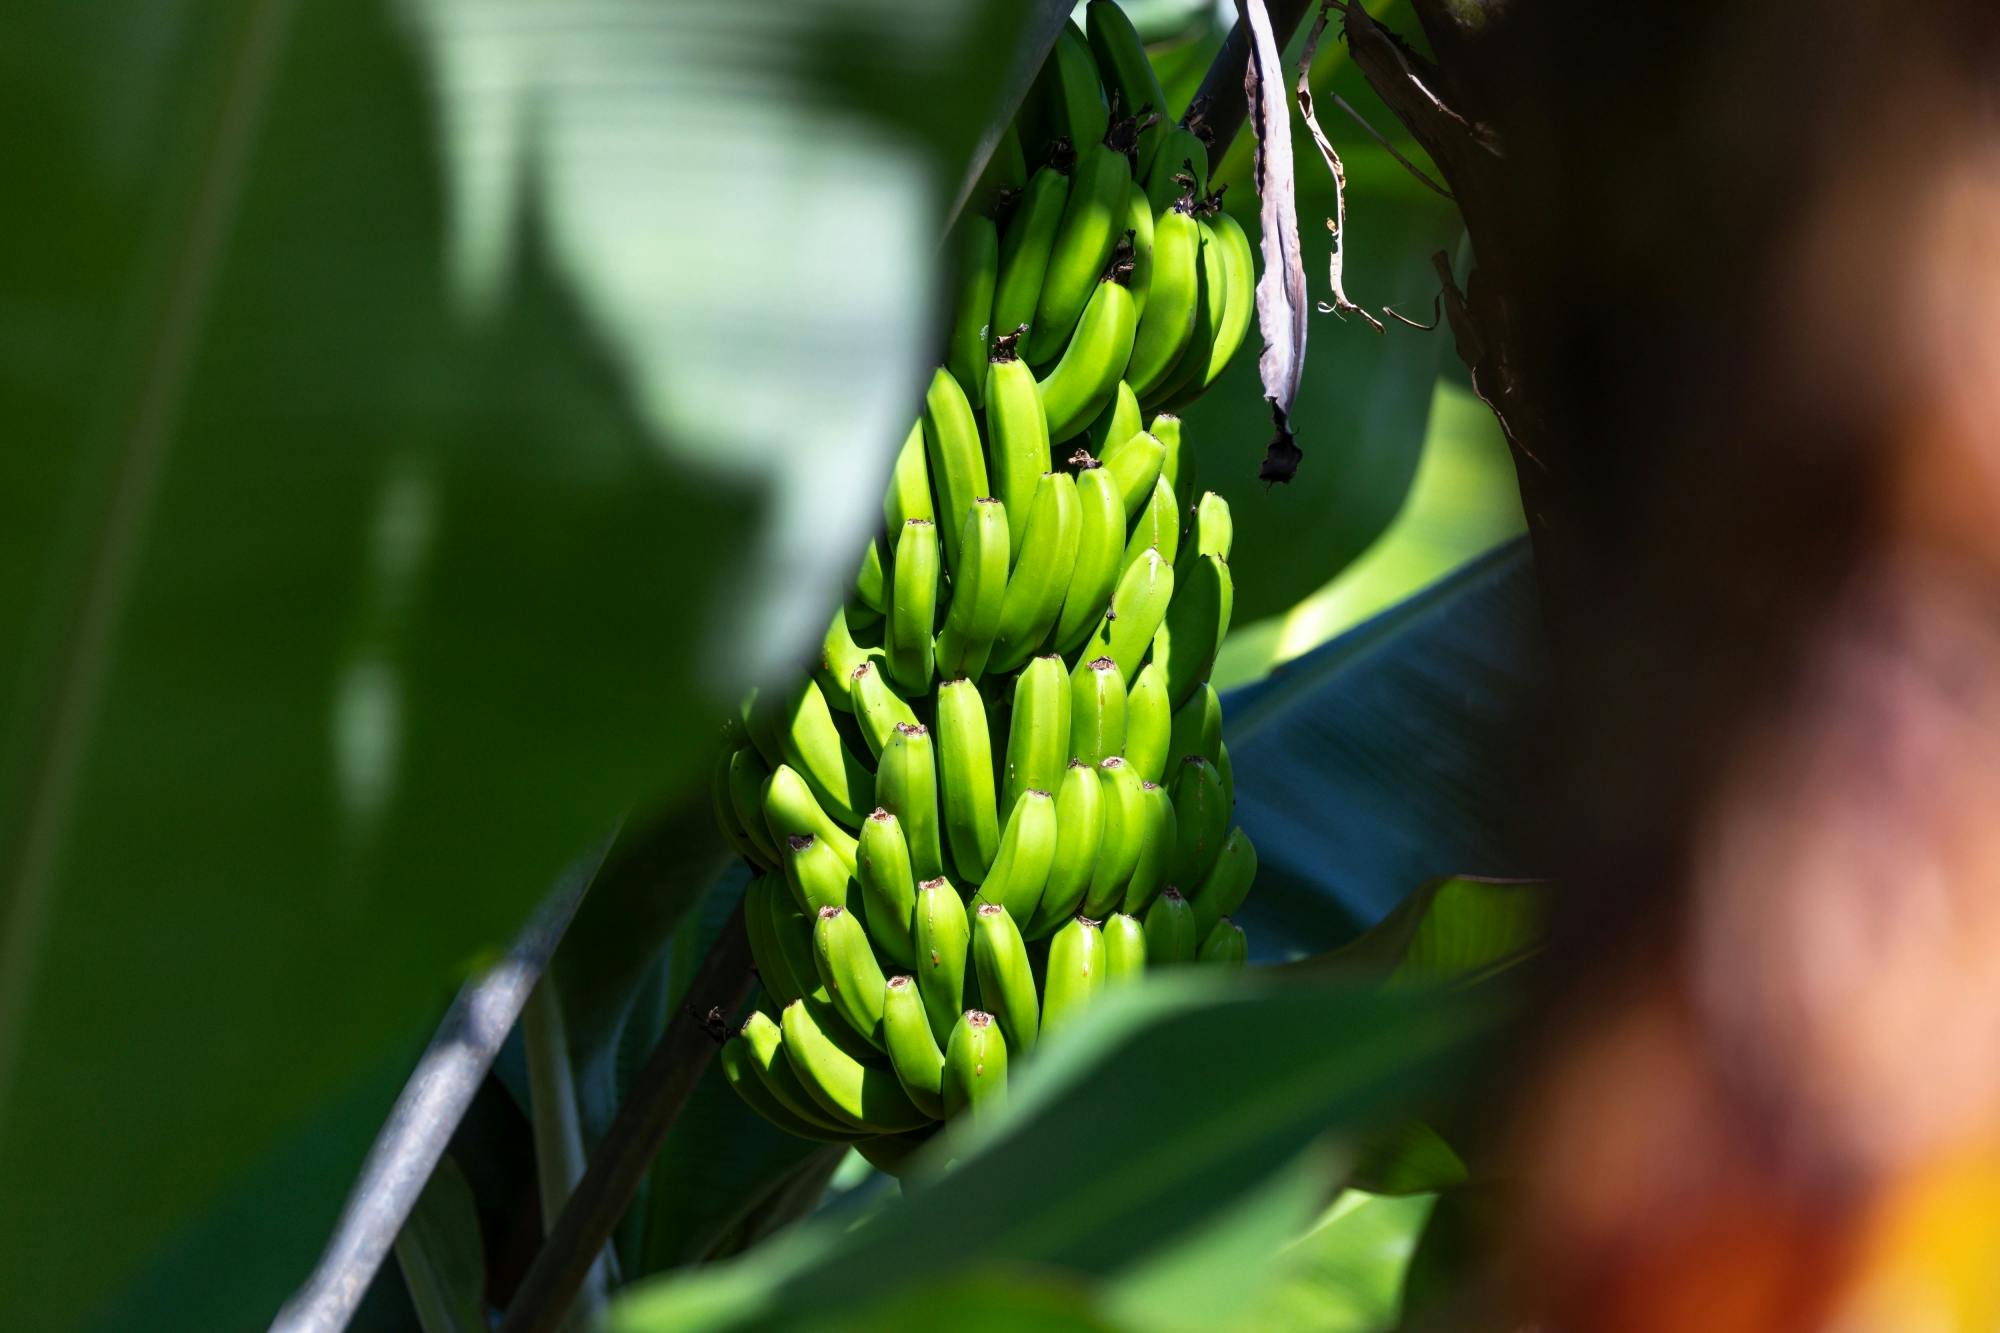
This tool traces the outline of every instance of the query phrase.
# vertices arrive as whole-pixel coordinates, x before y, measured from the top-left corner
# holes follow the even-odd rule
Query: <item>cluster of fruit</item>
[[[1135,32],[1111,0],[1092,0],[1086,30],[1065,29],[978,197],[999,215],[967,218],[964,277],[948,353],[895,465],[879,535],[824,639],[819,667],[791,688],[752,694],[734,720],[713,777],[717,816],[739,851],[763,871],[748,886],[743,912],[765,1001],[720,1054],[730,1084],[772,1122],[808,1138],[854,1141],[885,1163],[912,1134],[1003,1093],[1009,1061],[1082,1014],[1100,988],[1152,966],[1245,961],[1244,935],[1230,920],[1255,875],[1256,851],[1233,820],[1233,781],[1210,671],[1232,612],[1230,509],[1212,492],[1195,502],[1195,466],[1170,407],[1207,387],[1242,341],[1255,269],[1243,233],[1205,197],[1206,149],[1198,135],[1158,120],[1163,98]]]

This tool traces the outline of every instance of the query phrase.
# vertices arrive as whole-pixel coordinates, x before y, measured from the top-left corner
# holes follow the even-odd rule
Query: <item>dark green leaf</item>
[[[477,1214],[472,1192],[454,1158],[448,1153],[442,1158],[395,1242],[395,1253],[424,1333],[476,1333],[487,1328],[484,1311],[485,1270]]]
[[[1276,1261],[1277,1274],[1227,1328],[1245,1333],[1381,1333],[1399,1327],[1405,1273],[1433,1205],[1431,1197],[1384,1198],[1350,1190],[1335,1200],[1312,1227],[1280,1252]]]

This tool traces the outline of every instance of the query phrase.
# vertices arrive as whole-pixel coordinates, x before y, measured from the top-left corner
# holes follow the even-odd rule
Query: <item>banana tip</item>
[[[795,852],[803,852],[811,848],[816,840],[815,835],[790,835],[787,839],[787,843],[790,849]]]
[[[830,920],[836,918],[844,914],[845,909],[838,905],[830,904],[820,908],[817,914],[821,920]]]
[[[964,1013],[963,1017],[969,1026],[975,1029],[984,1029],[990,1026],[994,1021],[993,1016],[986,1012],[968,1008]]]

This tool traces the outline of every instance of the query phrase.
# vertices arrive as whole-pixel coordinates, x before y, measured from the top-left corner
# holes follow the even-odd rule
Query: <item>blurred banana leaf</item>
[[[0,247],[0,373],[16,448],[0,452],[0,634],[17,650],[0,656],[0,904],[0,1305],[20,1327],[69,1328],[260,1172],[517,924],[563,864],[630,804],[684,783],[703,734],[704,686],[794,657],[872,511],[927,360],[938,224],[1027,16],[1015,6],[809,0],[782,8],[588,3],[113,0],[24,10],[0,53],[0,101],[37,194]],[[278,1296],[308,1268],[359,1152],[284,1194],[287,1226],[245,1228],[236,1261],[209,1279]]]
[[[1210,1273],[1240,1265],[1240,1255],[1212,1225],[1294,1165],[1307,1144],[1384,1123],[1463,1059],[1466,1047],[1506,1010],[1493,998],[1399,996],[1335,985],[1231,984],[1229,978],[1186,974],[1107,996],[1090,1025],[1047,1043],[1010,1093],[1009,1113],[984,1125],[962,1124],[935,1151],[959,1158],[948,1173],[918,1180],[905,1198],[850,1233],[822,1223],[793,1228],[737,1261],[637,1286],[612,1307],[612,1328],[625,1332],[796,1326],[805,1319],[868,1309],[919,1275],[940,1282],[972,1267],[1025,1264],[1058,1276],[1104,1280],[1146,1271],[1149,1258],[1202,1234],[1218,1243],[1182,1250],[1186,1264]]]
[[[1332,1202],[1305,1233],[1295,1238],[1277,1254],[1272,1277],[1224,1328],[1250,1333],[1388,1333],[1399,1326],[1405,1275],[1435,1202],[1431,1195],[1385,1198],[1349,1189]]]
[[[485,1274],[478,1217],[472,1191],[455,1159],[448,1153],[440,1161],[395,1242],[395,1255],[424,1333],[478,1333],[486,1328],[484,1300]]]

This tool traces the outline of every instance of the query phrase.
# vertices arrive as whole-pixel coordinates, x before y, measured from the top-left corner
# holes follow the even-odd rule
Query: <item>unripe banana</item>
[[[1191,202],[1204,198],[1208,191],[1209,157],[1206,142],[1195,133],[1181,126],[1170,126],[1162,137],[1160,148],[1144,178],[1149,201],[1156,215],[1165,211],[1177,201],[1185,199]]]
[[[966,1010],[958,1019],[949,1034],[942,1077],[942,1095],[947,1118],[971,1111],[975,1115],[987,1115],[1004,1105],[1007,1079],[1008,1049],[996,1016],[979,1010]]]
[[[762,1012],[753,1011],[738,1033],[745,1044],[744,1053],[753,1072],[773,1099],[794,1117],[811,1126],[819,1137],[849,1137],[862,1132],[827,1112],[807,1090],[792,1067],[783,1050],[783,1036],[778,1022]]]
[[[1125,522],[1134,518],[1151,497],[1163,464],[1165,449],[1160,440],[1149,432],[1139,431],[1105,450],[1099,461],[1115,483],[1120,496]]]
[[[1027,790],[1018,798],[1006,823],[993,864],[977,896],[981,901],[1002,905],[1017,922],[1030,920],[1042,897],[1059,838],[1054,796],[1043,790]]]
[[[1014,567],[1028,542],[1032,509],[1044,478],[1053,464],[1048,430],[1034,373],[1016,352],[1017,339],[1010,331],[995,336],[986,368],[986,415],[996,496],[1005,505],[1009,520],[1009,569]]]
[[[1139,118],[1144,124],[1136,139],[1134,170],[1142,180],[1151,169],[1171,123],[1161,83],[1129,18],[1111,0],[1093,0],[1086,12],[1087,42],[1117,115]]]
[[[915,904],[915,883],[908,846],[896,815],[880,807],[864,821],[858,843],[856,877],[859,884],[867,932],[882,953],[901,967],[913,966],[915,956],[911,922]]]
[[[1222,715],[1220,701],[1212,687],[1204,682],[1195,691],[1173,714],[1167,759],[1170,765],[1198,753],[1212,763],[1218,762],[1221,747]]]
[[[1173,883],[1189,886],[1191,892],[1203,883],[1219,859],[1230,828],[1231,814],[1216,767],[1201,755],[1191,755],[1182,760],[1173,787],[1176,833],[1176,844],[1168,872]]]
[[[1154,264],[1155,218],[1142,187],[1135,180],[1128,185],[1124,226],[1132,247],[1132,273],[1127,285],[1134,301],[1135,330],[1143,321],[1149,300]]]
[[[1147,428],[1164,446],[1161,474],[1185,505],[1197,495],[1198,473],[1194,451],[1185,443],[1181,418],[1171,413],[1157,413]],[[1183,536],[1188,530],[1190,515],[1183,511]],[[1223,558],[1227,560],[1227,552],[1222,552]]]
[[[1240,346],[1254,314],[1256,273],[1253,249],[1240,224],[1228,213],[1218,211],[1210,224],[1214,235],[1220,243],[1227,272],[1228,299],[1211,345],[1207,365],[1196,392],[1214,383]]]
[[[1243,903],[1257,870],[1257,857],[1254,845],[1239,825],[1231,830],[1224,842],[1216,862],[1191,897],[1198,937],[1205,940],[1218,921],[1233,914]]]
[[[1168,695],[1164,671],[1150,662],[1131,682],[1127,697],[1125,758],[1143,779],[1158,782],[1164,776],[1172,748],[1173,713]]]
[[[1197,943],[1192,909],[1177,888],[1167,885],[1147,909],[1144,919],[1147,960],[1154,967],[1194,962]]]
[[[1233,769],[1227,744],[1218,741],[1217,754],[1214,760],[1225,794],[1226,803],[1233,810],[1235,806],[1235,786],[1233,776]]]
[[[941,367],[935,371],[926,394],[923,422],[927,458],[937,501],[937,522],[946,571],[956,580],[961,570],[960,542],[976,499],[990,494],[982,444],[970,401],[951,374]]]
[[[1195,509],[1191,529],[1183,546],[1182,558],[1177,567],[1177,578],[1184,578],[1182,567],[1191,565],[1195,558],[1212,556],[1227,563],[1233,544],[1233,519],[1227,502],[1214,492],[1206,492]]]
[[[974,678],[983,673],[993,645],[1005,599],[1009,540],[1007,511],[997,498],[979,497],[967,517],[960,543],[960,563],[953,568],[953,596],[944,629],[937,635],[935,661],[938,673],[947,678]]]
[[[1106,798],[1096,765],[1073,760],[1066,771],[1055,800],[1057,839],[1041,902],[1031,918],[1027,933],[1032,940],[1044,937],[1078,912],[1088,890],[1103,841]]]
[[[1039,1007],[1034,979],[1023,938],[1011,915],[999,903],[981,902],[972,914],[972,954],[983,1000],[997,1016],[1012,1049],[1023,1052],[1031,1051],[1038,1037]]]
[[[887,979],[883,1015],[884,1042],[894,1072],[909,1100],[928,1116],[943,1117],[945,1110],[942,1093],[944,1054],[932,1030],[919,989],[911,975],[900,975]]]
[[[792,970],[789,953],[781,946],[774,929],[776,915],[770,899],[772,894],[783,895],[789,912],[789,894],[778,874],[764,874],[753,877],[745,887],[744,904],[745,929],[757,975],[765,990],[780,1006],[802,996],[806,989]]]
[[[1135,916],[1144,913],[1167,882],[1167,870],[1174,853],[1177,835],[1174,809],[1170,792],[1159,783],[1142,783],[1143,835],[1138,856],[1122,897],[1122,910]]]
[[[1201,230],[1188,207],[1178,203],[1162,212],[1153,225],[1146,305],[1140,315],[1127,377],[1137,395],[1149,394],[1174,367],[1186,349],[1194,331],[1200,299]]]
[[[1121,379],[1113,394],[1112,399],[1093,421],[1088,431],[1088,448],[1093,458],[1101,457],[1109,444],[1123,441],[1143,429],[1143,420],[1138,400],[1129,383]]]
[[[1173,490],[1163,475],[1155,483],[1153,493],[1136,518],[1122,558],[1122,565],[1127,568],[1147,550],[1155,550],[1170,565],[1174,563],[1180,548],[1180,509]],[[1179,605],[1178,596],[1172,604]]]
[[[875,537],[870,540],[865,550],[853,584],[851,602],[855,602],[878,617],[885,612],[888,605],[887,563],[881,537]],[[860,622],[854,621],[850,627],[858,627]]]
[[[1074,157],[1065,143],[1053,161],[1033,174],[1002,235],[999,270],[992,313],[992,329],[995,336],[1020,334],[1016,354],[1025,357],[1033,335],[1033,324],[1050,254],[1068,198]]]
[[[740,706],[739,722],[742,733],[747,737],[766,766],[773,769],[785,762],[778,736],[779,690],[768,688],[752,688],[745,696]]]
[[[1034,658],[1015,680],[1013,707],[998,810],[1001,820],[1009,819],[1014,803],[1030,788],[1053,794],[1067,766],[1072,714],[1070,685],[1060,656],[1051,655]]]
[[[917,721],[914,711],[889,685],[884,676],[887,663],[875,656],[860,663],[850,675],[848,693],[860,730],[872,756],[878,760],[889,743],[897,724],[915,725]],[[878,775],[878,801],[880,780]]]
[[[1106,142],[1073,138],[1079,157],[1061,222],[1049,258],[1034,320],[1034,332],[1026,354],[1032,364],[1043,365],[1065,350],[1074,330],[1081,334],[1079,318],[1092,300],[1125,228],[1126,203],[1131,183],[1130,164],[1124,152]],[[1071,430],[1057,430],[1055,413],[1051,412],[1051,438],[1066,439],[1099,410],[1093,408]],[[1129,331],[1124,337],[1124,351],[1116,356],[1116,372],[1122,372],[1131,347]],[[1123,293],[1122,300],[1129,306],[1130,293]]]
[[[1174,406],[1199,394],[1218,332],[1225,318],[1230,297],[1230,272],[1223,245],[1210,222],[1197,216],[1200,244],[1199,296],[1196,308],[1194,329],[1181,356],[1141,399],[1142,404]]]
[[[1235,969],[1242,969],[1247,961],[1247,943],[1244,933],[1227,918],[1222,918],[1204,939],[1198,953],[1198,961]]]
[[[944,873],[936,760],[931,732],[920,724],[898,724],[881,755],[877,779],[877,795],[881,807],[896,817],[907,844],[913,873],[921,881]]]
[[[856,917],[841,906],[828,905],[819,909],[814,929],[814,954],[818,973],[835,1009],[857,1033],[879,1049],[883,1044],[881,1025],[886,981],[873,953],[868,935]]]
[[[1141,921],[1125,913],[1115,913],[1104,920],[1102,927],[1105,956],[1105,972],[1107,984],[1135,979],[1142,975],[1146,966],[1146,939]]]
[[[1081,539],[1081,507],[1074,479],[1065,472],[1048,472],[1040,478],[1027,528],[1027,541],[1008,581],[993,652],[986,665],[989,673],[1009,671],[1024,663],[1049,636],[1071,582]]]
[[[1120,574],[1127,519],[1122,495],[1113,475],[1091,461],[1076,477],[1081,517],[1077,557],[1055,629],[1055,647],[1066,656],[1074,652],[1090,637],[1108,604]]]
[[[1189,576],[1184,583],[1177,580],[1175,596],[1157,632],[1152,647],[1152,662],[1163,669],[1170,701],[1177,709],[1188,702],[1209,679],[1221,641],[1227,633],[1233,609],[1233,580],[1226,562],[1215,556],[1205,554],[1188,566]]]
[[[855,1140],[852,1145],[854,1152],[876,1170],[894,1178],[902,1178],[907,1172],[914,1157],[929,1141],[931,1134],[922,1130],[906,1133],[870,1136]]]
[[[960,679],[946,682],[938,688],[936,703],[938,764],[944,832],[959,879],[969,883],[984,881],[998,846],[999,832],[993,758],[984,703],[972,681]]]
[[[844,712],[853,712],[851,693],[851,675],[861,664],[883,656],[881,649],[865,647],[856,641],[851,628],[847,610],[843,608],[835,611],[822,642],[821,653],[814,672],[814,679],[828,707]]]
[[[788,1110],[771,1092],[757,1072],[746,1039],[740,1034],[731,1037],[717,1053],[717,1060],[728,1084],[749,1107],[778,1128],[796,1136],[821,1141],[845,1141],[851,1137],[850,1132],[825,1128],[807,1121]]]
[[[917,984],[934,1038],[944,1043],[964,1004],[964,981],[970,944],[970,927],[964,903],[957,889],[940,877],[919,884],[913,918]]]
[[[827,905],[845,907],[849,900],[852,871],[828,841],[809,835],[796,835],[787,839],[784,855],[785,878],[793,894],[793,901],[809,919]]]
[[[735,752],[732,748],[719,751],[710,768],[710,791],[713,816],[734,850],[751,863],[762,866],[770,864],[736,813],[730,792],[730,768]]]
[[[873,774],[851,754],[834,722],[826,699],[815,680],[808,677],[780,697],[778,741],[783,759],[803,777],[824,809],[847,825],[857,825],[862,813],[874,807]]]
[[[914,518],[933,522],[935,518],[922,420],[920,418],[912,427],[898,454],[884,502],[884,530],[891,544],[897,541],[906,523]]]
[[[1104,942],[1099,923],[1081,916],[1073,916],[1054,933],[1049,946],[1041,1018],[1041,1032],[1047,1034],[1075,1021],[1087,1007],[1105,980]]]
[[[775,868],[778,864],[777,847],[766,822],[764,792],[772,774],[754,748],[745,745],[733,752],[728,761],[727,782],[731,806],[738,822],[757,851],[757,859],[763,866]]]
[[[1130,272],[1129,249],[1121,240],[1117,254],[1098,282],[1059,360],[1038,385],[1051,441],[1066,441],[1082,432],[1113,398],[1129,360],[1136,324],[1132,297],[1126,286]]]
[[[833,1118],[852,1127],[878,1134],[911,1130],[928,1123],[929,1118],[910,1101],[891,1070],[861,1064],[836,1046],[808,1013],[803,1002],[795,1002],[784,1009],[781,1019],[784,1054],[809,1094]]]
[[[788,765],[780,764],[771,774],[763,787],[762,804],[765,823],[776,850],[782,855],[785,841],[793,836],[811,836],[826,842],[850,867],[853,863],[856,845],[855,839],[837,824],[819,804],[805,780]]]
[[[1123,571],[1104,618],[1082,650],[1086,657],[1110,656],[1127,678],[1135,676],[1166,614],[1174,592],[1173,567],[1156,550],[1147,549]]]
[[[1010,123],[1001,134],[967,202],[967,208],[992,215],[999,213],[1002,204],[1024,187],[1028,178],[1028,165],[1017,125]]]
[[[1119,907],[1132,874],[1141,857],[1150,822],[1143,780],[1125,759],[1111,755],[1098,766],[1104,813],[1100,849],[1092,868],[1088,889],[1081,908],[1084,915],[1101,920]]]
[[[957,288],[953,300],[954,320],[948,341],[947,366],[973,407],[978,408],[984,399],[988,337],[999,258],[999,233],[991,218],[969,209],[959,220]]]
[[[799,988],[797,997],[830,1041],[854,1059],[866,1063],[879,1063],[881,1053],[840,1014],[827,987],[819,975],[815,952],[813,919],[798,911],[789,892],[774,892],[765,900],[772,946]]]
[[[1028,95],[1037,104],[1043,131],[1050,136],[1063,136],[1079,146],[1099,141],[1106,133],[1110,119],[1106,94],[1085,36],[1068,23],[1063,25]]]
[[[1079,663],[1071,677],[1070,733],[1068,740],[1069,758],[1093,765],[1110,756],[1124,753],[1126,740],[1127,692],[1124,677],[1110,657],[1101,655]]]
[[[930,519],[911,519],[901,529],[892,566],[891,601],[885,628],[885,660],[891,681],[905,694],[913,698],[929,690],[934,668],[933,643],[941,559],[937,528]]]

